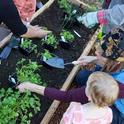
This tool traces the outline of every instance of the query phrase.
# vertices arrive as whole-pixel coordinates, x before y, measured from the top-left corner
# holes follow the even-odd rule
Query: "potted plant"
[[[37,45],[36,45],[31,42],[33,41],[27,38],[21,38],[21,42],[19,48],[21,52],[25,55],[30,55],[33,51],[37,52]]]
[[[69,28],[73,25],[80,26],[80,24],[77,20],[77,17],[81,16],[85,13],[90,11],[93,12],[91,11],[96,11],[99,9],[95,6],[97,5],[91,4],[93,5],[86,4],[88,5],[83,7],[85,8],[83,9],[79,7],[77,7],[71,4],[66,0],[58,0],[59,7],[64,10],[62,11],[64,12],[63,15],[62,19],[63,17],[62,21],[63,19],[63,25],[62,23],[63,28]]]
[[[9,83],[12,83],[16,84],[13,82],[21,83],[25,81],[30,81],[30,82],[42,85],[46,84],[42,82],[40,76],[37,72],[41,66],[42,65],[38,65],[37,62],[32,62],[31,60],[27,61],[25,59],[21,59],[23,60],[18,61],[16,67],[16,72],[15,72],[13,76],[13,74],[9,75]],[[11,81],[10,79],[11,76]]]
[[[9,75],[8,79],[9,83],[8,81],[9,87],[13,88],[17,88],[16,87],[18,84],[17,74],[15,73],[11,73],[13,74]]]
[[[61,46],[62,47],[66,49],[70,48],[70,42],[73,42],[74,40],[74,35],[70,32],[66,30],[63,30],[60,34],[61,38],[59,42]]]
[[[46,48],[42,54],[41,52],[41,59],[40,60],[42,65],[44,65],[46,67],[51,69],[51,67],[45,62],[48,60],[56,56],[56,54],[55,56],[52,52],[51,54]]]
[[[79,25],[81,24],[77,21],[77,17],[83,14],[83,10],[78,7],[78,8],[72,5],[66,0],[58,0],[59,6],[62,10],[63,8],[63,13],[64,11],[63,15],[62,19],[63,17],[62,21],[63,19],[62,27],[65,28],[63,27],[70,28],[72,24],[75,25]]]
[[[40,41],[42,41],[42,45],[43,45],[45,49],[47,49],[51,51],[57,48],[58,43],[55,36],[51,33],[49,34],[44,38]]]

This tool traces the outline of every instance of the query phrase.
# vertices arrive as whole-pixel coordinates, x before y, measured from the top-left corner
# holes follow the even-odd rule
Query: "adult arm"
[[[110,9],[109,9],[98,11],[97,15],[98,19],[98,22],[101,24],[110,24],[114,26],[115,27],[119,27],[123,25],[124,23],[124,18],[123,20],[124,14],[124,10],[123,12],[124,8],[124,5],[120,5],[118,4],[114,6]]]
[[[17,36],[19,36],[25,34],[27,32],[27,28],[26,27],[22,22],[19,16],[19,14],[17,10],[15,4],[14,6],[13,0],[1,0],[0,3],[0,20],[5,23],[8,27],[13,33],[14,34]]]

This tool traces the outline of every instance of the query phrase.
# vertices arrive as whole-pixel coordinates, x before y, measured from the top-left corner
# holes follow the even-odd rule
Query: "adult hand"
[[[86,65],[92,62],[97,60],[97,57],[95,56],[83,56],[79,58],[78,61],[80,65]]]
[[[88,12],[90,13],[86,13],[83,15],[78,17],[77,20],[81,23],[85,25],[86,27],[91,28],[95,26],[96,23],[97,25],[98,21],[97,16],[97,12]]]
[[[28,82],[24,82],[22,83],[15,88],[19,89],[20,92],[24,92],[26,90],[30,90],[28,91],[34,92],[41,95],[44,95],[45,89],[45,88],[46,87],[42,86]]]
[[[50,31],[48,31],[43,29],[37,25],[34,26],[30,25],[29,25],[27,33],[24,34],[20,37],[33,38],[42,38],[49,34],[50,33],[52,32]]]
[[[106,58],[101,55],[101,52],[97,51],[95,53],[97,57],[98,60],[97,63],[98,64],[102,66],[104,66],[108,59]]]

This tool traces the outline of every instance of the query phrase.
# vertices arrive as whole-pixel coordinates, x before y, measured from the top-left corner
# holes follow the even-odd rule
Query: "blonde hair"
[[[94,73],[90,75],[87,82],[88,87],[87,91],[88,89],[88,95],[90,96],[91,102],[92,102],[100,107],[108,106],[112,105],[117,98],[118,97],[119,89],[117,82],[115,81],[113,77],[106,73],[102,72],[94,72]]]

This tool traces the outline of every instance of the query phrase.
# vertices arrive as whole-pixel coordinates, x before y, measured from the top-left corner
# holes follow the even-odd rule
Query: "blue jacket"
[[[119,81],[120,83],[124,84],[124,69],[120,71],[115,73],[111,74],[115,80]],[[124,117],[124,99],[119,99],[114,102],[116,103],[114,103],[117,108],[122,114]]]

